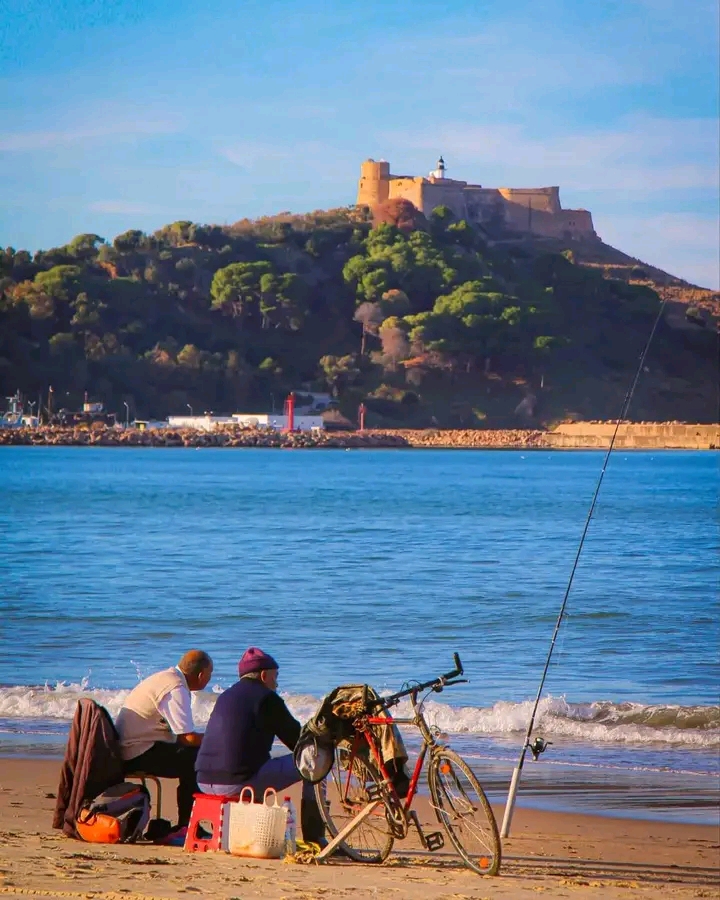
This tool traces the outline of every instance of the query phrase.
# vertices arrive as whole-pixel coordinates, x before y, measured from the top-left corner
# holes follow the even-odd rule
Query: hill
[[[361,400],[367,405],[369,426],[513,427],[523,420],[538,425],[569,418],[603,419],[617,416],[660,304],[659,294],[670,291],[668,310],[657,332],[631,410],[632,419],[710,422],[717,420],[717,297],[596,241],[562,244],[537,241],[495,242],[439,207],[427,221],[405,200],[374,212],[353,208],[268,217],[224,227],[175,222],[150,235],[131,229],[108,242],[94,233],[79,235],[64,246],[32,254],[11,248],[0,249],[0,385],[7,395],[19,388],[26,396],[46,398],[52,384],[57,407],[77,408],[84,393],[118,411],[126,403],[131,417],[150,418],[188,411],[261,411],[280,404],[287,391],[331,390],[343,414],[354,420]]]

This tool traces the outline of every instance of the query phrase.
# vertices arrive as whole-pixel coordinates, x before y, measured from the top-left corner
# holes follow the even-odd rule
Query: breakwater
[[[396,448],[477,449],[607,449],[616,426],[614,422],[576,422],[559,424],[552,430],[510,429],[424,430],[394,429],[341,432],[320,431],[285,433],[270,429],[222,428],[212,431],[192,429],[163,429],[143,430],[131,428],[81,427],[64,428],[53,426],[34,428],[0,429],[0,445],[49,446],[156,447],[237,448],[260,447],[283,449]],[[704,450],[720,449],[720,427],[716,425],[675,423],[629,423],[620,425],[615,445],[617,449],[681,449]]]
[[[342,433],[321,431],[285,433],[273,429],[251,428],[221,428],[211,431],[195,429],[147,429],[99,427],[74,427],[66,428],[47,426],[32,429],[24,428],[0,430],[0,445],[128,447],[245,448],[258,447],[286,449],[321,448],[336,448],[408,447],[408,442],[399,435],[380,432],[346,432]]]
[[[692,424],[676,422],[621,423],[614,446],[620,449],[688,449],[697,450],[720,449],[720,426],[716,424]],[[575,422],[560,424],[545,435],[546,445],[555,448],[573,448],[604,449],[608,447],[616,426],[616,422]]]
[[[391,430],[382,433],[402,438],[410,447],[458,449],[462,448],[551,449],[608,449],[616,426],[616,422],[576,422],[560,424],[551,430],[524,430],[516,429],[494,430]],[[620,425],[615,443],[616,449],[671,449],[704,450],[720,449],[720,425],[674,423],[664,423],[629,423]]]

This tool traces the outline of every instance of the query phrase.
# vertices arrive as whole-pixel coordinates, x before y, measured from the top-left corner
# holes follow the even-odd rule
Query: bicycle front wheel
[[[444,748],[432,756],[429,769],[429,782],[430,792],[437,816],[465,864],[479,874],[496,875],[500,869],[501,859],[501,845],[496,821],[492,809],[480,784],[470,768],[460,756],[450,749]]]
[[[333,765],[325,781],[315,786],[316,796],[321,814],[330,836],[334,837],[364,810],[370,801],[370,796],[381,797],[380,787],[381,779],[372,767],[356,756],[351,760],[351,750],[346,744],[336,746]],[[339,846],[352,859],[359,862],[379,863],[385,860],[391,851],[394,839],[383,802],[378,807],[353,830]]]

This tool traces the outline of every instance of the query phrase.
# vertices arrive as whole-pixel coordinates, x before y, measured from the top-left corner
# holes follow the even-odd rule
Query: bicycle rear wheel
[[[334,764],[324,782],[315,786],[316,795],[320,811],[330,836],[334,837],[365,809],[370,800],[370,796],[381,798],[380,785],[382,780],[372,767],[356,756],[352,760],[352,768],[350,768],[351,750],[346,744],[336,746]],[[381,803],[339,846],[354,861],[376,863],[384,861],[390,853],[394,839],[386,814],[385,804]]]
[[[492,809],[480,784],[470,768],[454,751],[444,748],[432,756],[429,768],[429,784],[432,800],[439,820],[466,865],[479,874],[494,875],[499,872],[501,861],[501,845],[496,821]]]

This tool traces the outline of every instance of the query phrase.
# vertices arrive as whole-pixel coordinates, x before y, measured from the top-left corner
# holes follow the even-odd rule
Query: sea
[[[309,719],[326,693],[340,683],[368,683],[383,694],[448,671],[459,653],[467,681],[427,697],[425,716],[470,763],[495,804],[503,804],[538,699],[533,734],[549,743],[537,760],[526,753],[517,798],[518,806],[699,823],[718,822],[720,815],[720,539],[718,521],[719,456],[715,452],[616,451],[610,456],[582,550],[577,551],[607,454],[598,451],[456,450],[323,450],[8,447],[0,449],[0,768],[4,756],[61,758],[78,697],[92,697],[116,714],[131,687],[195,646],[210,652],[216,666],[209,690],[194,696],[195,717],[202,729],[218,694],[236,680],[238,659],[249,645],[259,646],[280,661],[280,691],[299,720]],[[411,728],[405,734],[411,757],[419,744]]]

